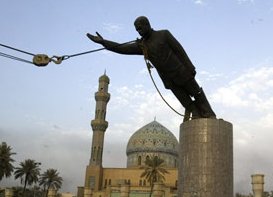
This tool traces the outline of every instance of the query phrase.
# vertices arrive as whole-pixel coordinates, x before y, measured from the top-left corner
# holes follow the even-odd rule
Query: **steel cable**
[[[27,63],[33,64],[33,62],[27,60],[14,56],[4,53],[0,52],[0,56],[15,60]]]
[[[24,53],[30,55],[35,56],[35,54],[22,50],[8,46],[0,43],[0,46],[8,48],[16,51]]]

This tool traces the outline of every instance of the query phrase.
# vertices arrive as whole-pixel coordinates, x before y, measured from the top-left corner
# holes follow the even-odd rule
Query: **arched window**
[[[105,118],[104,117],[104,115],[105,113],[103,109],[101,112],[101,119]]]
[[[92,153],[93,161],[97,160],[96,159],[96,147],[94,147],[93,150],[93,155]]]
[[[105,179],[104,187],[106,188],[107,186],[107,179]]]
[[[139,186],[142,186],[142,180],[139,180]]]
[[[149,155],[147,155],[146,158],[147,161],[149,159]]]
[[[96,159],[97,161],[101,158],[99,158],[100,154],[100,148],[99,146],[96,154]]]
[[[141,165],[141,156],[138,156],[138,165]]]

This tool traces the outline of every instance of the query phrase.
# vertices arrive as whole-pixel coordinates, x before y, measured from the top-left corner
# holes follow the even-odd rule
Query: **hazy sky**
[[[141,0],[137,1],[83,0],[71,1],[63,0],[24,0],[1,0],[0,13],[1,20],[0,43],[24,50],[35,54],[42,53],[49,55],[69,55],[99,48],[100,46],[88,40],[85,34],[98,32],[107,39],[123,42],[133,40],[139,37],[133,26],[134,19],[141,15],[147,15],[154,29],[168,29],[181,42],[197,69],[197,79],[204,89],[218,118],[231,122],[234,128],[234,184],[236,192],[250,193],[251,189],[250,175],[254,173],[265,173],[265,186],[267,190],[273,190],[273,152],[272,148],[273,130],[273,0]],[[89,161],[92,136],[90,122],[94,117],[95,105],[94,94],[97,90],[98,79],[105,71],[110,78],[110,87],[111,99],[108,105],[107,120],[110,124],[105,134],[104,167],[126,167],[126,145],[131,135],[138,129],[156,119],[179,138],[179,129],[182,119],[168,108],[159,97],[147,73],[144,61],[142,56],[124,56],[105,51],[71,58],[58,65],[51,63],[46,67],[41,68],[22,62],[0,57],[0,141],[6,141],[17,154],[13,157],[16,161],[15,165],[28,158],[42,162],[42,172],[51,167],[57,169],[64,180],[62,191],[76,192],[76,188],[84,184],[85,168]],[[155,80],[167,101],[182,114],[184,110],[169,91],[165,90],[155,70],[152,70]],[[17,56],[32,61],[32,56],[0,47],[0,52]],[[9,184],[20,185],[19,180],[13,181],[13,177],[0,183],[2,187]]]

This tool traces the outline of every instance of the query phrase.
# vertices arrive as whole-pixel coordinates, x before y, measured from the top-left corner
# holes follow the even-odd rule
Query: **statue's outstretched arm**
[[[119,43],[108,40],[106,40],[97,32],[96,31],[97,36],[93,35],[89,33],[87,33],[87,37],[94,42],[102,45],[108,50],[121,54],[136,55],[141,55],[143,54],[142,51],[137,42],[132,42],[124,44]]]
[[[89,39],[96,43],[104,45],[103,44],[104,40],[102,36],[97,32],[96,31],[97,36],[93,35],[89,33],[86,34]]]

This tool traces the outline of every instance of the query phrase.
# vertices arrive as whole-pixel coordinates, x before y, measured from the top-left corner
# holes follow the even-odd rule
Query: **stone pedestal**
[[[233,137],[232,124],[221,119],[209,119],[203,118],[201,119],[195,119],[182,123],[180,127],[179,161],[178,178],[178,197],[233,197]]]
[[[264,190],[264,175],[262,174],[253,174],[255,175],[251,175],[252,181],[252,188],[254,196],[255,197],[262,197]]]

